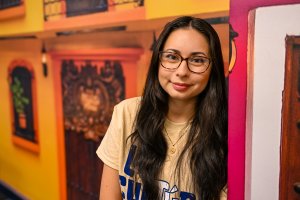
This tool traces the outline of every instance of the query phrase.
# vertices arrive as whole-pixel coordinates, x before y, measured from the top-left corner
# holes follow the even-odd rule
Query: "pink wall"
[[[254,0],[248,1],[234,0],[230,0],[230,23],[234,31],[238,33],[238,37],[234,39],[236,46],[237,52],[235,65],[229,77],[229,147],[228,178],[229,176],[228,185],[229,187],[228,200],[244,200],[245,178],[245,152],[246,154],[245,145],[246,104],[247,86],[247,48],[248,26],[248,14],[250,10],[260,7],[268,6],[281,5],[300,3],[300,0]]]

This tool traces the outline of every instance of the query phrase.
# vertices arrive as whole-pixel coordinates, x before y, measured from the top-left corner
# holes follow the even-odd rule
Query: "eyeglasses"
[[[159,57],[161,65],[165,68],[170,70],[174,70],[178,68],[184,59],[187,63],[187,66],[190,71],[194,73],[200,74],[205,72],[208,68],[210,65],[210,59],[206,57],[198,55],[193,55],[187,58],[184,58],[180,55],[174,52],[162,51],[163,52],[159,52]]]

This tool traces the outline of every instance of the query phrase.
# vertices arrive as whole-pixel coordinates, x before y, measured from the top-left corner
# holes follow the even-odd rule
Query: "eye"
[[[209,61],[209,59],[205,57],[199,56],[194,56],[196,57],[191,57],[189,60],[190,63],[194,65],[203,65],[208,63]]]
[[[162,53],[162,59],[165,61],[172,62],[176,62],[180,61],[180,58],[177,54],[169,52],[166,52]]]

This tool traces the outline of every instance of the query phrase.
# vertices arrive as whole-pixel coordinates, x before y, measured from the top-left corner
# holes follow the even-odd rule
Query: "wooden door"
[[[99,159],[95,153],[108,127],[111,117],[114,105],[115,105],[125,98],[125,86],[123,70],[120,62],[108,60],[103,61],[82,61],[74,59],[62,60],[61,71],[63,106],[65,141],[65,145],[67,185],[67,197],[71,200],[99,200],[99,188],[102,168],[103,164]]]
[[[280,200],[300,200],[300,38],[294,37],[287,37],[286,44],[287,49],[286,52],[286,59],[285,78],[283,98],[282,130],[281,155],[280,178]]]
[[[55,90],[57,120],[58,148],[60,183],[60,200],[98,200],[101,175],[103,164],[97,156],[96,151],[108,127],[110,121],[114,106],[125,98],[136,96],[137,92],[137,63],[142,52],[141,49],[120,48],[116,49],[104,49],[100,50],[55,52],[51,53],[53,64]]]

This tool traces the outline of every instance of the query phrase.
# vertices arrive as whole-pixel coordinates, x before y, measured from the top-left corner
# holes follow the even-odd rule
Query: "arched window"
[[[36,95],[36,86],[33,68],[30,63],[24,60],[15,60],[10,64],[9,69],[9,82],[11,103],[12,123],[12,139],[15,144],[19,146],[24,147],[35,152],[39,152],[38,139],[37,126],[37,122]]]

